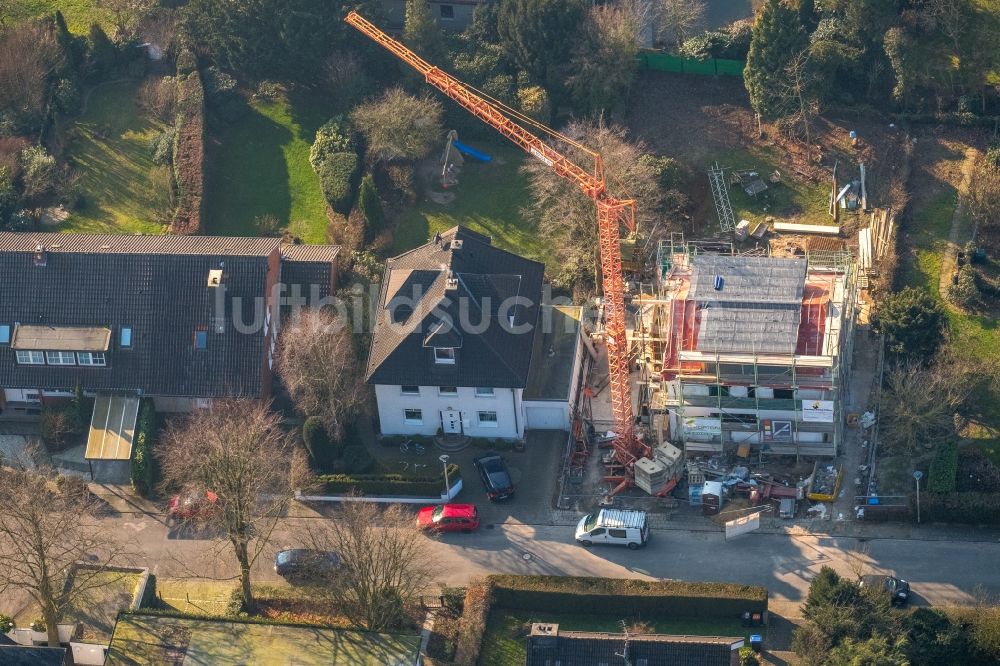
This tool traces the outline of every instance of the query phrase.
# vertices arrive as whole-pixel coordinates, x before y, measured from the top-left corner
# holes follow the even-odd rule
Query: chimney
[[[456,278],[453,272],[449,271],[446,278],[445,288],[446,292],[449,291],[454,291],[458,289],[459,282],[457,276]]]
[[[33,255],[33,264],[38,267],[43,267],[47,265],[47,252],[45,246],[38,242]]]
[[[457,251],[461,249],[463,245],[463,240],[459,239],[453,239],[450,244],[450,245],[452,251]]]
[[[540,651],[551,651],[556,649],[558,643],[559,625],[552,623],[532,623],[529,637],[531,648],[533,652]]]

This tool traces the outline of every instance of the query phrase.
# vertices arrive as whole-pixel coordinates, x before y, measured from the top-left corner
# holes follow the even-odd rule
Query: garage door
[[[561,406],[555,407],[531,406],[526,406],[526,429],[543,429],[566,430],[567,426],[565,416],[565,408]]]

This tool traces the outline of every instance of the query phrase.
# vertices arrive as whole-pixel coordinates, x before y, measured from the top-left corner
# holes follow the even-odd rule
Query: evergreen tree
[[[79,56],[77,39],[69,32],[64,16],[60,10],[56,10],[54,17],[54,22],[57,40],[63,52],[67,69],[73,69],[79,64]]]
[[[782,89],[786,87],[788,66],[808,45],[808,39],[796,12],[778,0],[767,0],[753,25],[750,49],[744,72],[745,83],[753,108],[765,118],[780,118],[785,97]]]
[[[813,32],[817,26],[819,17],[816,11],[815,0],[799,0],[797,9],[800,22],[807,33]]]
[[[97,73],[99,75],[108,73],[115,65],[117,60],[117,49],[113,43],[99,24],[95,23],[90,27],[89,40],[89,48],[92,62]]]
[[[584,29],[586,10],[583,0],[507,0],[499,5],[498,29],[502,45],[509,58],[529,74],[533,81],[544,85],[553,97],[562,92],[573,49]]]
[[[445,48],[442,33],[433,16],[427,0],[407,0],[406,4],[403,42],[422,57],[435,64],[441,64],[447,52]]]
[[[367,244],[381,231],[384,215],[378,192],[374,180],[370,174],[366,174],[363,178],[360,185],[358,206],[365,219],[364,239]]]

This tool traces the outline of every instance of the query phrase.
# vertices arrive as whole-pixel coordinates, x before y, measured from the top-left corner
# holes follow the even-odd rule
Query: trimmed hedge
[[[958,464],[958,446],[954,440],[943,441],[939,445],[931,462],[928,475],[927,490],[931,492],[942,493],[954,492],[956,488],[956,479]]]
[[[143,399],[140,408],[135,437],[133,455],[130,467],[132,488],[142,497],[149,497],[153,492],[158,479],[158,465],[152,451],[157,425],[156,414],[151,400]]]
[[[421,478],[406,477],[400,474],[330,474],[317,477],[326,494],[338,494],[357,492],[367,495],[411,496],[436,496],[441,494],[444,482],[443,474]],[[453,485],[461,477],[459,465],[452,464],[448,466],[449,482]]]
[[[767,591],[764,587],[726,583],[667,581],[652,581],[587,577],[539,576],[492,575],[487,580],[492,583],[495,606],[511,610],[554,612],[564,612],[567,608],[592,609],[596,612],[626,616],[661,615],[667,612],[672,615],[704,617],[737,618],[746,612],[766,613],[768,606]]]
[[[204,154],[204,90],[199,73],[195,71],[186,76],[178,76],[176,134],[173,159],[175,180],[177,185],[178,203],[170,229],[172,234],[196,234],[201,231],[203,204],[204,176],[203,172]]]
[[[488,580],[475,580],[468,586],[464,599],[455,656],[455,664],[477,664],[481,652],[483,639],[491,610],[494,604],[493,583]]]
[[[353,191],[359,168],[359,158],[354,152],[339,152],[332,155],[316,167],[316,172],[320,179],[321,187],[328,203],[335,211],[346,214],[350,211],[353,197]]]
[[[922,522],[936,522],[978,525],[1000,525],[1000,493],[961,492],[951,493],[935,493],[927,492],[920,495],[920,513]],[[910,496],[912,514],[916,516],[916,497],[915,493]]]

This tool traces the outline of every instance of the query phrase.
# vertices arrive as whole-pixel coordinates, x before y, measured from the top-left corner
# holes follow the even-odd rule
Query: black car
[[[474,463],[480,475],[490,500],[496,502],[508,499],[514,495],[514,486],[509,472],[503,457],[495,453],[489,453],[475,459]]]
[[[866,587],[873,589],[883,589],[890,598],[892,604],[904,605],[908,602],[910,594],[910,584],[905,580],[887,575],[867,575],[862,577],[860,585]]]
[[[277,574],[286,578],[321,577],[330,574],[336,570],[340,562],[338,553],[307,549],[288,549],[276,552],[274,568]]]

